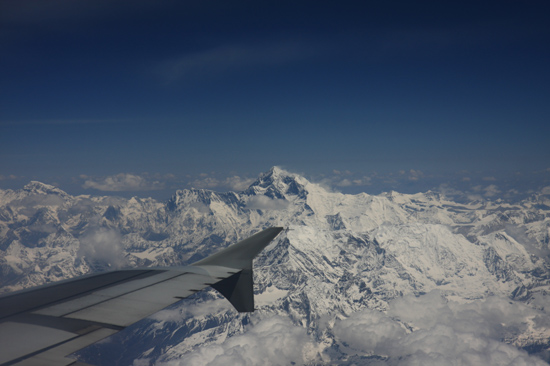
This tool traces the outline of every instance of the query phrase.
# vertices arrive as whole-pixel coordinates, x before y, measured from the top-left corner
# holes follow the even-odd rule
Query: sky
[[[545,1],[385,1],[227,1],[78,0],[0,0],[0,188],[20,188],[31,179],[53,184],[73,194],[106,194],[151,196],[165,200],[176,189],[193,187],[220,190],[241,189],[273,166],[279,166],[348,193],[397,190],[409,193],[440,187],[486,192],[531,192],[550,185],[550,5]]]

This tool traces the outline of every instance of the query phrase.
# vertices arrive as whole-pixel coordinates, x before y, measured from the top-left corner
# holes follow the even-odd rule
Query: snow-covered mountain
[[[268,226],[283,226],[287,228],[255,261],[256,313],[239,315],[213,289],[160,313],[81,353],[87,362],[128,365],[277,364],[300,364],[467,365],[546,364],[550,359],[550,198],[539,194],[515,205],[500,201],[483,201],[458,204],[433,191],[411,195],[392,192],[374,196],[365,194],[351,195],[333,192],[302,177],[275,167],[260,176],[246,191],[222,193],[195,189],[178,191],[166,204],[151,199],[75,196],[36,181],[17,191],[0,191],[0,265],[4,292],[95,271],[125,266],[172,265],[192,262]]]

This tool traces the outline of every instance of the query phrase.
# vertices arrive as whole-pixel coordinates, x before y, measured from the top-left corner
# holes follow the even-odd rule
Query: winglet
[[[228,247],[208,257],[193,263],[194,266],[209,265],[215,265],[239,269],[252,269],[252,259],[271,242],[283,229],[282,227],[272,227],[255,234],[250,237]]]
[[[253,279],[253,274],[251,269],[245,269],[211,286],[222,294],[227,300],[229,300],[234,307],[239,312],[254,312]]]
[[[264,230],[252,236],[206,258],[192,264],[194,266],[220,266],[234,268],[240,271],[212,286],[231,302],[232,305],[240,312],[254,312],[253,284],[252,259],[273,240],[283,229],[282,227],[273,227]]]

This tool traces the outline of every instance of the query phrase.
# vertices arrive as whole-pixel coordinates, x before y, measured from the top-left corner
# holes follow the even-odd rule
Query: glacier
[[[517,204],[499,200],[479,200],[460,204],[435,191],[412,194],[389,192],[378,195],[337,193],[299,175],[274,166],[241,192],[217,192],[201,189],[178,190],[167,202],[135,197],[130,199],[84,195],[73,196],[55,187],[34,181],[19,190],[0,190],[0,292],[12,291],[83,274],[121,267],[178,265],[192,262],[269,226],[282,226],[287,229],[255,259],[255,293],[258,308],[253,314],[238,314],[215,290],[205,291],[155,315],[79,353],[79,357],[90,364],[149,365],[285,364],[392,365],[547,365],[550,360],[550,196],[539,192]]]

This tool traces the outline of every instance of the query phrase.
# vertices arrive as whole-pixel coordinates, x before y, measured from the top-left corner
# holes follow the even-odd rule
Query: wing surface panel
[[[95,275],[84,276],[76,279],[62,281],[10,294],[0,296],[0,321],[6,317],[33,310],[58,301],[63,301],[71,297],[76,297],[89,292],[99,289],[128,281],[146,277],[156,273],[148,269],[142,269],[140,270],[133,270],[109,272]]]
[[[97,342],[117,332],[117,330],[102,328],[78,337],[74,338],[66,342],[61,343],[44,351],[30,357],[12,364],[18,366],[43,366],[54,365],[58,366],[75,365],[85,365],[81,363],[75,362],[75,360],[66,356],[71,354],[89,345]]]
[[[0,362],[5,362],[25,356],[29,352],[35,352],[51,345],[63,342],[75,337],[75,334],[65,331],[32,324],[28,324],[12,322],[5,322],[0,325],[0,341],[2,345],[9,345],[9,347],[4,347],[0,356]]]
[[[121,296],[115,297],[72,313],[65,315],[66,317],[110,324],[124,327],[133,323],[164,308],[209,286],[210,282],[215,282],[212,277],[186,273],[173,278],[139,290],[130,292]]]
[[[33,313],[46,315],[61,316],[78,311],[78,310],[104,302],[117,297],[161,282],[181,275],[179,272],[167,271],[157,271],[159,272],[149,276],[138,280],[124,282],[117,285],[102,288],[85,295],[42,308],[33,312]]]

